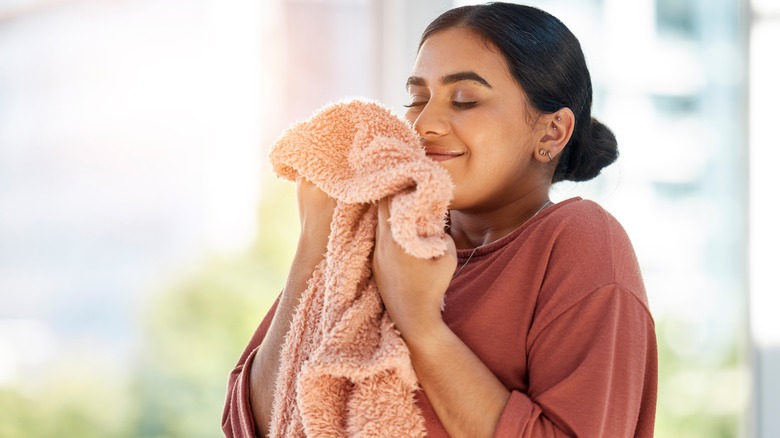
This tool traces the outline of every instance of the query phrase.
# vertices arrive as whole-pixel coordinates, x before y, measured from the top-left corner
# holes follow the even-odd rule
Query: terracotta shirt
[[[462,271],[458,271],[473,250],[458,250],[459,267],[446,295],[443,317],[448,326],[455,332],[512,392],[497,426],[496,437],[653,437],[657,384],[657,353],[654,327],[636,257],[625,231],[609,213],[591,201],[574,198],[547,208],[509,235],[476,250]],[[254,422],[249,402],[249,374],[252,359],[269,326],[275,310],[275,304],[260,325],[230,376],[222,427],[227,437],[254,437]],[[426,422],[429,437],[448,437],[424,394],[421,390],[417,400]]]

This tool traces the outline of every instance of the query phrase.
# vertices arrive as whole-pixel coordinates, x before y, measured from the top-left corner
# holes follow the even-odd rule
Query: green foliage
[[[140,316],[141,331],[136,364],[99,363],[99,351],[74,351],[70,357],[60,357],[48,368],[45,379],[32,384],[0,389],[0,438],[43,438],[60,437],[97,438],[190,438],[222,436],[221,417],[228,376],[252,334],[283,286],[287,270],[295,248],[298,230],[294,184],[270,180],[259,208],[261,222],[256,243],[244,253],[229,257],[212,256],[199,270],[158,293],[145,304]]]
[[[189,437],[212,437],[216,434],[225,393],[227,375],[234,365],[249,338],[278,291],[279,276],[250,258],[231,261],[214,260],[206,271],[171,291],[161,295],[152,306],[147,322],[142,363],[138,375],[138,397],[141,402],[140,436]]]
[[[109,372],[105,367],[88,368],[86,363],[77,353],[66,357],[60,356],[43,379],[30,382],[26,380],[20,387],[0,389],[0,438],[39,438],[62,437],[99,438],[128,438],[134,435],[130,433],[135,415],[134,407],[127,388],[127,384],[120,374]]]
[[[137,437],[191,438],[221,436],[220,421],[228,376],[252,334],[281,289],[295,243],[297,220],[295,214],[294,193],[287,184],[268,193],[260,209],[261,225],[257,244],[243,255],[231,259],[213,258],[201,272],[158,296],[150,306],[146,318],[141,367],[137,374],[136,394],[140,407]]]
[[[684,323],[679,319],[669,317],[657,323],[659,358],[659,390],[655,436],[661,438],[716,438],[736,437],[742,435],[743,410],[749,396],[750,378],[738,338],[726,339],[696,334],[697,329]]]

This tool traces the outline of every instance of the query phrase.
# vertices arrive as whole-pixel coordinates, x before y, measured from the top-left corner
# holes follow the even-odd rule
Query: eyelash
[[[452,105],[459,109],[469,109],[474,107],[478,104],[477,103],[476,101],[462,102],[454,101],[453,100]]]
[[[452,105],[457,109],[461,109],[461,110],[473,108],[477,105],[477,102],[475,101],[466,102],[452,101]],[[409,104],[403,105],[405,107],[410,109],[424,107],[428,102],[414,102]]]

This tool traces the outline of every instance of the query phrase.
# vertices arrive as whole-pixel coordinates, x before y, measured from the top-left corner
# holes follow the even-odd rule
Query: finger
[[[378,261],[379,255],[378,246],[381,246],[381,238],[384,231],[384,227],[386,222],[387,217],[387,213],[383,209],[383,205],[385,200],[384,198],[378,202],[376,207],[377,211],[378,222],[375,231],[375,241],[374,248],[372,248],[372,252],[371,256],[372,262],[372,270],[377,273],[378,265]]]
[[[389,231],[389,219],[390,215],[389,211],[388,198],[384,198],[379,201],[377,206],[378,218],[378,233],[383,232]]]
[[[386,220],[385,215],[382,211],[382,204],[383,200],[379,200],[376,206],[377,212],[377,225],[375,229],[375,246],[380,241],[383,230],[383,224]]]
[[[378,214],[381,222],[387,222],[390,216],[389,209],[389,198],[385,197],[379,201],[378,206]]]

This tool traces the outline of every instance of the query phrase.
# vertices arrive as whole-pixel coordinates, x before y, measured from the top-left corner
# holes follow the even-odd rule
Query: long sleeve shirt
[[[459,266],[445,296],[444,321],[476,354],[511,392],[496,429],[496,437],[653,437],[657,390],[657,352],[654,326],[636,256],[627,235],[616,219],[595,203],[574,197],[548,208],[503,238],[474,250],[458,250]],[[251,361],[269,326],[275,310],[275,304],[260,325],[230,376],[222,427],[227,437],[254,437],[255,431],[249,396]],[[424,418],[428,438],[448,436],[424,393],[421,389],[416,397]]]

